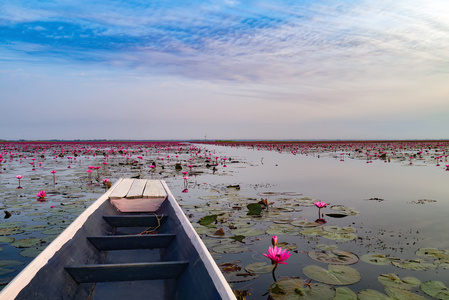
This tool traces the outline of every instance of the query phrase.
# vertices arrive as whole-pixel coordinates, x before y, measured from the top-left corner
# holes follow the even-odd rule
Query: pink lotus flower
[[[276,246],[278,241],[278,237],[277,236],[273,236],[272,239],[272,245],[275,246]]]
[[[21,187],[20,180],[24,177],[21,175],[17,175],[16,177],[19,181],[19,187],[18,185],[17,189],[24,189]]]
[[[42,190],[40,191],[35,195],[40,199],[41,199],[45,198],[46,192],[44,190]]]
[[[323,202],[314,202],[314,205],[321,209],[322,208],[326,207],[327,205],[327,203]]]
[[[269,247],[268,250],[268,254],[263,253],[263,255],[270,259],[274,264],[288,264],[283,261],[287,260],[290,256],[290,252],[285,249],[283,249],[280,247],[275,246],[273,247]]]
[[[58,171],[55,170],[52,170],[51,173],[54,174]]]

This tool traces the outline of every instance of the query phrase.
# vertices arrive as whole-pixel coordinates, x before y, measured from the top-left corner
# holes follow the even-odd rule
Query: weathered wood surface
[[[123,213],[144,212],[156,212],[159,208],[166,198],[148,198],[144,199],[142,198],[130,199],[126,198],[114,199],[110,199],[112,204]]]
[[[135,263],[131,264],[109,264],[95,265],[73,266],[68,266],[65,268],[77,283],[97,282],[124,281],[143,280],[170,279],[176,279],[185,269],[189,263],[188,261],[174,261],[170,262]]]
[[[167,197],[167,193],[160,180],[148,180],[145,188],[143,194],[143,198],[165,198]]]
[[[154,234],[152,235],[123,235],[88,237],[87,238],[99,251],[116,250],[145,249],[165,248],[172,242],[176,235],[174,234]]]
[[[122,179],[119,183],[112,191],[109,196],[110,199],[118,199],[126,197],[133,183],[134,179],[126,178],[124,179]]]
[[[127,194],[126,193],[126,198],[129,199],[139,198],[143,198],[143,193],[148,180],[145,179],[134,179],[134,180]]]

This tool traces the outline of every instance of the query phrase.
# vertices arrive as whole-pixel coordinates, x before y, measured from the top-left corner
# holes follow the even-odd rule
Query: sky
[[[187,139],[449,139],[449,2],[445,0],[357,0],[351,1],[271,0],[245,1],[223,0],[185,1],[55,0],[1,0],[0,8],[0,139],[44,140],[49,139],[134,139],[156,140]]]

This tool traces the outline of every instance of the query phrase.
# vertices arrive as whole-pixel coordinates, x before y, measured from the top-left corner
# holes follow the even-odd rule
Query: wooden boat
[[[135,179],[121,179],[84,212],[36,258],[0,292],[0,300],[23,299],[187,299],[236,299],[230,287],[208,251],[184,214],[164,181]]]

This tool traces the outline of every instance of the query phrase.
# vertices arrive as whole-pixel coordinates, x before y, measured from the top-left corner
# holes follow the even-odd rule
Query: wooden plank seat
[[[86,238],[100,251],[115,250],[147,249],[165,248],[172,242],[176,235],[174,234],[155,234],[151,235],[125,235],[103,236],[91,236]]]
[[[138,263],[120,264],[110,264],[90,265],[68,266],[65,267],[66,270],[77,283],[101,282],[122,281],[147,280],[170,279],[175,279],[179,277],[186,268],[189,263],[188,261],[171,261],[167,262]]]
[[[167,197],[168,195],[160,180],[136,179],[123,179],[112,191],[109,197],[112,204],[122,212],[154,212],[158,210]]]
[[[112,227],[155,227],[159,225],[159,222],[164,222],[168,217],[164,215],[103,215],[103,219]]]

